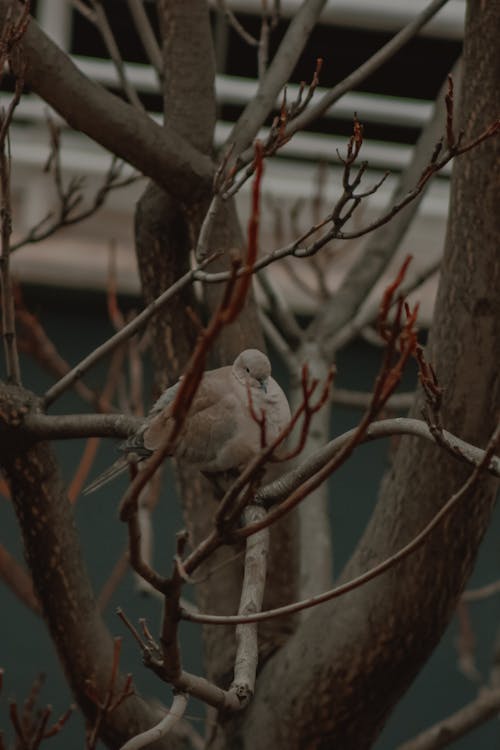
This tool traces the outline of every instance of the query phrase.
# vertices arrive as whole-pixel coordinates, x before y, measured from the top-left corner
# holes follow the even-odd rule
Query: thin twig
[[[47,168],[51,168],[59,204],[56,210],[51,210],[12,245],[12,251],[16,251],[27,244],[37,243],[50,237],[61,229],[83,221],[96,213],[104,204],[109,194],[113,190],[128,186],[143,178],[142,175],[134,174],[128,177],[121,178],[124,163],[113,156],[101,183],[87,206],[76,210],[82,204],[83,198],[82,188],[84,184],[84,179],[80,177],[72,178],[65,188],[62,178],[62,167],[60,161],[60,145],[58,128],[48,117],[47,121],[51,135],[51,153],[49,157]]]
[[[12,281],[10,270],[10,237],[12,229],[12,223],[10,189],[10,170],[11,166],[9,148],[8,132],[15,108],[20,100],[23,87],[23,79],[19,77],[16,81],[15,91],[7,112],[0,114],[0,217],[1,228],[0,282],[2,317],[2,335],[4,343],[7,377],[8,381],[19,386],[21,382],[21,375],[16,339],[14,299]]]
[[[140,38],[145,51],[151,63],[157,74],[160,84],[163,80],[163,60],[161,50],[144,7],[142,0],[127,0],[130,13],[134,22],[135,28]]]
[[[76,366],[45,393],[43,401],[45,407],[50,405],[78,380],[82,377],[84,373],[112,351],[118,346],[144,327],[154,315],[158,313],[175,295],[193,281],[196,277],[197,272],[214,258],[210,257],[196,268],[187,272],[131,321],[99,347],[95,349]]]
[[[108,578],[102,587],[97,600],[98,607],[100,612],[104,612],[118,584],[129,569],[129,551],[127,547],[121,554],[115,564]]]
[[[100,0],[91,0],[93,11],[85,13],[86,17],[93,23],[100,32],[109,54],[114,64],[121,86],[127,97],[130,103],[140,111],[144,111],[144,108],[135,90],[128,80],[122,58],[111,27],[108,21],[106,13]],[[81,4],[77,4],[77,8],[81,11]]]
[[[0,546],[0,578],[17,597],[30,609],[37,614],[40,614],[40,604],[34,592],[33,583],[31,577],[23,567],[12,556],[1,543]]]
[[[228,23],[241,38],[249,45],[257,48],[260,42],[248,32],[239,21],[231,9],[229,9],[225,0],[217,0],[217,5],[219,9],[224,15]]]
[[[86,689],[87,695],[95,705],[97,710],[95,720],[93,726],[88,728],[87,741],[87,746],[90,750],[94,750],[100,731],[102,724],[110,713],[111,713],[128,697],[134,694],[131,675],[127,675],[123,681],[119,689],[117,691],[117,682],[119,678],[119,665],[121,650],[122,638],[118,637],[114,639],[113,659],[110,671],[107,688],[103,698],[98,695],[91,680],[86,681]]]
[[[412,739],[398,746],[397,750],[439,750],[449,745],[491,719],[497,717],[500,709],[500,690],[483,688],[475,699],[451,715],[441,720]]]
[[[462,595],[462,600],[468,603],[481,601],[494,595],[500,593],[500,581],[495,581],[491,583],[475,589],[467,589]]]
[[[255,276],[257,283],[265,294],[270,310],[270,314],[276,321],[283,336],[296,348],[302,338],[302,330],[297,322],[290,306],[286,302],[283,297],[278,291],[265,270],[262,270]]]
[[[267,0],[261,0],[262,7],[261,18],[261,26],[258,44],[258,53],[257,57],[258,65],[258,76],[259,80],[262,80],[266,72],[268,66],[269,48],[270,22],[269,24],[267,5]]]
[[[232,692],[220,688],[204,678],[182,671],[173,685],[176,690],[200,699],[208,705],[224,712],[236,712],[240,710],[241,705],[236,695]],[[140,647],[144,664],[155,672],[161,679],[165,680],[165,675],[160,646],[154,641],[143,621],[143,637],[133,625],[120,608],[117,613]]]
[[[211,231],[221,204],[221,197],[218,192],[216,192],[210,204],[201,226],[195,251],[195,257],[198,262],[203,261],[210,253],[209,244]]]

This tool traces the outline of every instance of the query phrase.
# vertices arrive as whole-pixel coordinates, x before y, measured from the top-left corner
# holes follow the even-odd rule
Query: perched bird
[[[240,471],[261,449],[261,430],[250,410],[250,397],[255,416],[265,412],[266,440],[269,444],[290,421],[290,408],[283,390],[271,376],[271,365],[266,355],[255,349],[249,349],[240,353],[232,365],[205,372],[176,443],[173,454],[197,470],[210,474]],[[171,408],[180,384],[179,381],[164,392],[155,403],[139,429],[118,448],[123,455],[108,469],[84,490],[84,495],[94,491],[124,471],[130,463],[139,462],[151,456],[165,438],[172,426]]]

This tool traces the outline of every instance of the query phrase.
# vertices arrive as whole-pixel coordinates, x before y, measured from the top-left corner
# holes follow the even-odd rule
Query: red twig
[[[389,311],[393,303],[394,294],[401,284],[403,280],[409,265],[412,259],[412,255],[408,255],[402,265],[394,281],[385,288],[379,308],[378,319],[378,328],[381,338],[387,343],[389,335],[385,329],[385,325],[389,314]]]
[[[122,552],[108,578],[100,592],[97,601],[100,613],[104,611],[111,597],[119,583],[129,568],[129,551],[128,548]]]
[[[107,293],[106,298],[107,302],[108,316],[115,330],[121,330],[125,322],[123,314],[119,307],[117,299],[117,279],[116,256],[116,243],[113,239],[110,244],[109,253],[108,275],[107,286]]]
[[[226,173],[226,166],[230,157],[230,150],[224,154],[218,174],[217,185],[224,199],[234,195],[259,167],[259,160],[256,153],[257,144],[260,144],[261,156],[265,158],[272,156],[289,141],[292,136],[287,133],[288,125],[303,112],[310,102],[319,83],[319,78],[323,63],[322,58],[317,58],[315,70],[311,82],[307,88],[307,93],[304,97],[306,86],[305,82],[301,82],[298,94],[295,100],[288,105],[287,100],[287,91],[284,87],[279,114],[274,118],[266,138],[261,144],[258,140],[254,144],[254,158],[242,173],[240,178],[235,182],[235,178],[245,164],[238,158]]]
[[[252,418],[259,428],[260,434],[260,445],[262,450],[267,445],[266,412],[263,408],[259,415],[255,410],[250,385],[247,383],[247,394],[249,411]]]
[[[294,458],[302,452],[309,432],[311,420],[314,414],[321,409],[328,399],[331,391],[331,387],[335,374],[335,368],[331,367],[329,371],[321,393],[315,404],[311,404],[311,398],[317,387],[318,381],[314,378],[310,384],[308,382],[308,372],[307,365],[303,365],[301,380],[302,390],[302,403],[304,415],[300,435],[296,447],[277,459],[280,461],[288,461]]]
[[[74,503],[78,497],[80,492],[86,481],[93,464],[100,440],[101,439],[93,437],[88,439],[79,464],[70,484],[68,491],[68,497],[70,502]],[[124,357],[124,349],[121,347],[114,351],[109,367],[106,381],[97,405],[99,411],[106,411],[110,410],[109,405],[113,398],[114,393],[118,384]]]
[[[131,675],[127,675],[121,688],[118,692],[116,686],[118,675],[122,639],[118,636],[114,641],[113,659],[107,689],[103,699],[101,699],[90,680],[86,684],[86,689],[87,695],[96,706],[97,710],[95,722],[88,732],[87,737],[87,750],[94,750],[102,723],[109,714],[128,697],[134,693]]]
[[[47,706],[42,709],[37,709],[36,706],[40,691],[44,681],[44,675],[42,674],[34,680],[27,698],[24,702],[23,710],[20,715],[16,701],[10,701],[9,715],[17,740],[16,746],[24,750],[38,750],[43,741],[57,735],[62,729],[75,709],[74,704],[56,721],[47,729],[48,722],[52,713],[52,706]],[[0,670],[0,689],[1,687],[1,678],[4,670]],[[0,748],[6,748],[2,740]]]
[[[448,148],[453,148],[455,141],[453,125],[454,117],[454,93],[453,80],[451,75],[448,75],[448,90],[445,97],[446,111],[446,140]]]
[[[10,554],[0,543],[0,577],[16,596],[30,609],[37,614],[40,614],[40,605],[34,591],[32,579],[28,573]]]

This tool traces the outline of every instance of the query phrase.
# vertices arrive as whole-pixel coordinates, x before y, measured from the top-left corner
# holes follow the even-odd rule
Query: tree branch
[[[267,559],[269,547],[269,530],[265,529],[247,540],[245,556],[244,571],[239,610],[240,615],[252,614],[261,610],[264,593],[267,570]],[[233,681],[230,688],[237,696],[243,708],[253,695],[258,662],[257,625],[247,622],[236,627],[236,652]],[[250,523],[265,516],[265,510],[260,506],[250,505],[245,508],[243,515],[243,523]]]
[[[160,84],[163,80],[163,64],[162,53],[146,12],[143,4],[143,0],[127,0],[130,13],[133,19],[136,30],[141,40],[144,49],[151,63],[157,74]]]
[[[478,697],[453,714],[438,722],[412,739],[398,746],[397,750],[439,750],[449,745],[456,740],[462,737],[490,719],[497,717],[500,707],[500,690],[485,689],[480,690]]]
[[[122,746],[121,750],[139,750],[162,738],[172,730],[177,722],[181,720],[186,710],[188,699],[186,695],[182,693],[177,693],[174,696],[170,710],[165,715],[160,722],[150,729],[134,737],[128,741]]]
[[[135,90],[128,80],[122,58],[111,27],[108,21],[105,10],[100,0],[90,0],[93,8],[93,11],[87,6],[80,3],[74,3],[78,9],[86,8],[87,12],[83,11],[86,18],[90,20],[96,27],[100,33],[110,57],[114,64],[120,84],[130,103],[141,112],[144,108]]]
[[[236,160],[242,150],[248,147],[262,125],[269,113],[274,107],[279,93],[289,79],[304,46],[327,0],[304,0],[300,8],[290,23],[281,44],[264,76],[261,80],[255,97],[249,102],[233,128],[227,139],[226,148],[231,147],[231,161]]]

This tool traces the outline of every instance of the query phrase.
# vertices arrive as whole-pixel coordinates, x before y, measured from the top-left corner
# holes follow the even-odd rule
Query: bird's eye
[[[247,373],[250,373],[250,369],[251,368],[247,367],[245,369]]]

